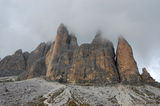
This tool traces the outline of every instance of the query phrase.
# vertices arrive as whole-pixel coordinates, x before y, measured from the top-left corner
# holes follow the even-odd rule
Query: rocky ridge
[[[153,78],[149,75],[146,69],[143,69],[143,74],[140,76],[136,62],[134,58],[132,49],[128,42],[122,37],[119,38],[116,55],[114,49],[112,42],[103,38],[100,33],[97,33],[95,37],[91,43],[87,44],[78,45],[76,37],[68,32],[67,28],[62,23],[58,29],[55,41],[52,44],[42,43],[31,53],[26,52],[22,53],[22,49],[17,51],[11,56],[6,57],[0,61],[0,77],[8,76],[12,76],[18,75],[20,80],[23,79],[28,79],[36,77],[45,76],[48,80],[52,80],[61,82],[66,83],[72,83],[88,85],[104,85],[122,82],[127,83],[137,83],[141,82],[146,83],[151,83],[155,82]]]
[[[5,57],[5,58],[0,61],[0,77],[11,76],[19,76],[20,81],[21,80],[29,78],[38,77],[44,75],[45,75],[46,71],[45,66],[45,58],[46,54],[48,51],[50,47],[50,44],[42,43],[35,49],[35,50],[30,53],[26,52],[23,53],[21,49],[16,51],[13,55]]]

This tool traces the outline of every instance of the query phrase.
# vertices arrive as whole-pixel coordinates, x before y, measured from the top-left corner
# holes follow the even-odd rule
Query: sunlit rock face
[[[137,82],[141,81],[141,78],[139,73],[138,68],[133,55],[132,49],[130,45],[128,43],[123,37],[119,37],[118,45],[117,49],[116,60],[118,71],[119,71],[120,79],[123,82]]]
[[[47,74],[46,72],[46,77],[52,80],[63,80],[61,81],[65,82],[67,81],[67,77],[69,72],[69,70],[72,64],[72,59],[74,50],[78,47],[77,40],[78,39],[74,36],[69,34],[67,28],[62,24],[61,24],[58,29],[55,41],[52,45],[48,53],[47,54],[45,64],[46,62]]]

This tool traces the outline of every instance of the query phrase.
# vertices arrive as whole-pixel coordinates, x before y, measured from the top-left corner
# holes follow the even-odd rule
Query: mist
[[[125,37],[133,48],[134,55],[138,65],[140,73],[143,67],[146,67],[150,73],[152,77],[159,81],[160,81],[160,56],[159,58],[160,50],[159,48],[160,42],[159,43],[160,37],[160,16],[159,12],[160,8],[160,1],[158,0],[150,1],[152,0],[122,0],[124,1],[113,0],[53,0],[0,0],[0,57],[2,58],[8,55],[13,54],[16,50],[21,48],[24,51],[32,51],[41,42],[54,41],[56,34],[57,27],[63,22],[69,29],[70,33],[74,33],[78,40],[79,45],[83,43],[87,43],[91,42],[95,35],[98,30],[101,30],[105,38],[111,40],[116,48],[118,40],[118,36],[121,35]]]

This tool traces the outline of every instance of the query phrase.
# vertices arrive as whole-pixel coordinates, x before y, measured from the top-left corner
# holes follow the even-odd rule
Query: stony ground
[[[85,106],[160,106],[160,88],[158,88],[148,85],[135,86],[118,84],[114,85],[110,85],[102,87],[88,86],[83,86],[68,84],[67,85],[56,83],[58,82],[48,82],[41,78],[35,78],[30,80],[11,82],[1,82],[0,85],[0,106],[48,106],[46,105],[53,106],[80,106],[78,105]]]

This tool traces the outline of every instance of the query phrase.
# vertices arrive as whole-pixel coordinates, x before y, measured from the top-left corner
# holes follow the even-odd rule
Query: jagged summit
[[[14,55],[18,56],[22,55],[22,49],[20,49],[16,51]]]
[[[142,75],[142,80],[145,82],[151,83],[156,81],[151,77],[146,68],[143,68],[142,70],[142,74],[141,77]]]
[[[64,24],[60,24],[59,28],[58,28],[56,37],[55,42],[55,48],[54,46],[55,50],[56,51],[57,51],[57,48],[63,48],[64,49],[65,48],[69,48],[71,46],[77,46],[78,45],[77,42],[77,38],[75,36],[71,35],[68,33],[68,30],[65,25],[64,27]],[[61,49],[58,49],[59,50]]]
[[[98,31],[95,36],[92,42],[93,43],[98,43],[102,41],[102,36],[100,31]]]
[[[124,37],[119,37],[116,54],[112,42],[102,37],[101,33],[97,33],[95,37],[91,43],[85,44],[78,46],[76,37],[68,33],[68,31],[65,25],[61,24],[58,29],[57,34],[55,40],[51,43],[42,43],[37,46],[31,53],[27,52],[23,52],[21,49],[17,50],[14,54],[6,57],[0,61],[0,105],[5,106],[21,106],[19,105],[28,106],[63,106],[61,105],[68,106],[95,106],[93,105],[102,106],[131,106],[140,105],[158,106],[160,103],[160,84],[153,79],[145,68],[143,68],[143,72],[140,76],[136,62],[134,58],[132,48]],[[15,81],[17,80],[24,80],[22,81]],[[5,82],[7,81],[14,81],[12,82]]]
[[[138,69],[136,62],[134,58],[132,49],[128,42],[121,36],[122,37],[119,37],[118,45],[117,50],[116,57],[117,67],[119,71],[121,81],[126,82],[134,82],[141,81],[141,79]]]
[[[101,31],[98,31],[95,36],[93,40],[92,39],[92,44],[99,44],[106,45],[108,43],[112,44],[113,46],[112,42],[103,37]]]
[[[58,28],[57,33],[55,40],[52,44],[41,43],[33,52],[29,53],[27,52],[23,53],[22,50],[18,50],[14,55],[6,57],[0,61],[0,72],[2,72],[1,76],[19,75],[21,79],[28,79],[41,76],[45,76],[48,79],[65,83],[71,83],[93,85],[104,85],[122,82],[133,83],[137,83],[141,82],[143,83],[150,82],[154,82],[153,78],[147,73],[145,69],[142,75],[139,74],[138,68],[135,60],[133,54],[132,48],[124,37],[120,36],[118,42],[116,54],[115,54],[113,45],[111,41],[107,40],[102,37],[100,32],[98,32],[93,40],[90,44],[83,44],[79,47],[77,43],[77,38],[69,33],[66,26],[64,24],[60,24]],[[10,72],[17,72],[13,74],[7,74]]]
[[[68,34],[68,30],[66,26],[62,23],[63,24],[60,24],[59,28],[58,26],[57,34],[59,35],[63,34],[61,35]]]

